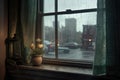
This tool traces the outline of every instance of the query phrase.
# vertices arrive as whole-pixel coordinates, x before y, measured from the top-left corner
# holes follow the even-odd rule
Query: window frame
[[[92,66],[93,62],[88,61],[84,61],[78,60],[80,61],[75,60],[74,62],[74,60],[70,60],[58,59],[58,53],[57,55],[58,51],[57,46],[58,41],[57,43],[58,35],[58,31],[57,27],[59,27],[57,25],[58,15],[71,14],[83,13],[96,12],[97,14],[97,8],[86,9],[74,10],[67,9],[66,11],[58,11],[58,0],[54,0],[55,2],[54,1],[55,5],[55,11],[54,12],[50,12],[44,13],[44,0],[38,0],[38,11],[37,15],[41,15],[42,16],[38,16],[41,20],[39,21],[42,21],[44,19],[41,19],[45,16],[54,16],[55,18],[55,27],[56,25],[55,30],[55,59],[51,58],[43,58],[43,63],[46,64],[52,64],[59,65],[72,66],[79,67],[88,68],[92,68]],[[43,30],[43,28],[40,29],[42,29],[41,33]],[[39,25],[42,25],[42,23],[40,22],[41,24]],[[38,24],[37,29],[39,26]],[[38,20],[37,22],[39,22]]]

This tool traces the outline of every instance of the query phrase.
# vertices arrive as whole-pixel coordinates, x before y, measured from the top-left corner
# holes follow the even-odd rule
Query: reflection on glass
[[[92,12],[90,13],[85,13],[75,14],[59,15],[58,18],[58,24],[59,22],[58,29],[58,38],[59,42],[58,51],[58,58],[61,59],[79,60],[86,60],[91,61],[89,60],[93,61],[93,59],[95,51],[95,47],[96,31],[96,17],[97,13],[96,12]]]
[[[43,36],[44,40],[44,50],[45,52],[44,57],[49,58],[55,58],[55,42],[54,44],[55,38],[55,28],[54,23],[55,19],[54,21],[54,16],[48,16],[44,17],[44,22],[43,29],[44,27],[43,32],[44,32]]]
[[[50,12],[54,12],[55,10],[54,3],[55,5],[55,0],[43,0],[44,2],[44,13]]]
[[[58,0],[58,11],[65,11],[66,9],[77,10],[84,9],[97,8],[97,0],[68,0],[70,1],[66,0]]]

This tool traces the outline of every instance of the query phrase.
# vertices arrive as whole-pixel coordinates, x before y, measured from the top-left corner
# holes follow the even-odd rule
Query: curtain
[[[30,44],[35,40],[35,36],[36,22],[37,7],[37,0],[21,0],[21,24],[23,33],[23,37],[24,49],[24,54],[26,62],[28,61],[27,58],[27,57],[30,53]]]
[[[98,0],[97,3],[98,10],[97,11],[97,29],[96,44],[96,51],[94,56],[93,69],[93,75],[102,75],[106,73],[106,28],[105,19],[106,21],[105,16],[105,0]]]
[[[119,10],[120,4],[120,0],[98,0],[98,17],[97,24],[98,26],[97,33],[99,36],[97,38],[96,45],[100,45],[98,46],[96,46],[96,52],[94,60],[93,69],[93,74],[96,75],[104,74],[104,73],[109,76],[110,75],[112,77],[116,76],[118,77],[115,77],[119,79],[120,75],[120,8]],[[102,7],[103,9],[105,5],[105,11],[101,10]],[[106,43],[106,48],[104,48],[104,46]],[[105,18],[106,15],[106,20]],[[106,33],[106,37],[105,35]]]
[[[107,66],[106,65],[107,70],[106,68],[107,72],[107,75],[111,75],[114,76],[112,75],[116,76],[120,76],[120,8],[119,10],[120,4],[120,0],[108,0],[106,3],[106,20],[107,20],[106,22],[107,26],[106,24],[107,38],[106,36],[107,42],[107,51],[106,60]]]

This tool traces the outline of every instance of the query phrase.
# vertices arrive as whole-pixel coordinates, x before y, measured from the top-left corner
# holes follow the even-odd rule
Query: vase
[[[33,66],[40,66],[42,63],[42,56],[40,55],[34,55],[33,57],[32,55],[31,61]]]

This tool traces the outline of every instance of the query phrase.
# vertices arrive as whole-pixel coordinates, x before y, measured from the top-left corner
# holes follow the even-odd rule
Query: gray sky
[[[97,16],[96,12],[91,12],[93,13],[86,13],[74,14],[60,15],[59,14],[58,19],[60,26],[65,26],[65,18],[76,18],[77,22],[77,31],[82,31],[82,25],[90,24],[91,25],[95,25],[96,23],[96,14]],[[86,9],[95,8],[97,7],[97,0],[58,0],[58,11],[65,11],[66,9],[77,10],[88,8]],[[45,11],[43,12],[53,12],[54,10],[54,0],[44,0],[45,2],[45,7],[44,5]],[[46,22],[45,23],[46,26],[53,26],[54,17],[53,16],[47,17],[49,16],[45,17]]]

